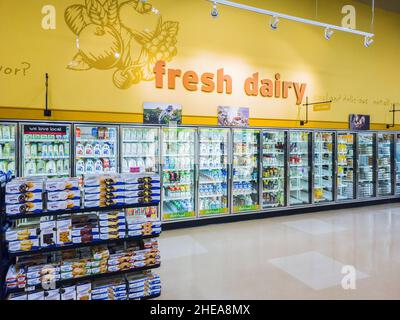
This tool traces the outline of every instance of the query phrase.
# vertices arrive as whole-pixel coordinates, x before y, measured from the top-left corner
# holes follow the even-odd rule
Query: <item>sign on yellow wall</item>
[[[389,110],[392,103],[400,101],[398,88],[387,83],[397,83],[400,66],[397,62],[400,49],[399,26],[400,14],[377,10],[375,19],[376,27],[375,43],[368,49],[363,46],[363,39],[359,36],[336,32],[330,41],[326,41],[321,28],[285,21],[273,32],[263,16],[227,7],[220,8],[219,19],[210,18],[211,4],[204,0],[151,0],[144,2],[137,0],[1,0],[0,5],[0,35],[3,44],[0,53],[0,107],[44,108],[44,73],[50,73],[50,109],[61,110],[142,114],[143,101],[176,102],[182,104],[184,120],[187,115],[216,119],[218,105],[248,105],[253,119],[297,120],[303,118],[298,106],[307,94],[311,101],[332,100],[332,109],[310,114],[311,120],[347,122],[348,113],[371,113],[371,122],[390,122]],[[341,10],[345,4],[352,4],[357,10],[357,28],[367,30],[370,19],[370,7],[359,2],[336,0],[319,0],[318,20],[340,25],[343,17]],[[302,1],[301,7],[296,0],[243,0],[239,2],[315,20],[315,1]],[[167,74],[163,80],[164,89],[157,88],[154,67],[157,61],[166,61],[165,70],[182,70],[181,78],[176,76],[175,90],[168,90]],[[232,80],[231,94],[228,79],[224,83],[224,94],[218,93],[218,71],[222,68],[224,77],[229,76]]]

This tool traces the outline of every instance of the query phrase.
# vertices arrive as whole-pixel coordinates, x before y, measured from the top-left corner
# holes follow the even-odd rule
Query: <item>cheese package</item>
[[[58,220],[57,223],[57,245],[64,245],[71,244],[72,242],[71,236],[72,224],[71,219],[67,219],[63,220]]]
[[[45,191],[50,192],[60,191],[71,190],[79,190],[79,178],[76,178],[70,177],[68,178],[57,178],[49,179],[51,178],[46,179],[45,184]]]
[[[24,251],[29,251],[38,250],[40,247],[39,243],[39,239],[35,238],[37,239],[31,239],[19,241],[13,241],[9,242],[8,247],[8,248],[10,252]]]
[[[43,179],[36,179],[38,180],[33,179],[17,178],[6,184],[6,194],[21,194],[28,192],[37,193],[41,193],[43,190]]]
[[[9,242],[11,241],[15,241],[19,240],[19,241],[23,240],[36,239],[38,238],[38,231],[39,225],[36,225],[32,226],[28,227],[30,228],[25,227],[13,228],[8,228],[5,233],[5,240]]]
[[[47,205],[47,210],[50,211],[70,210],[72,210],[79,209],[81,206],[80,199],[76,199],[74,200],[56,201],[48,202]]]
[[[41,202],[27,202],[23,204],[18,204],[6,205],[6,214],[10,215],[25,214],[30,214],[41,213],[43,210],[43,203]]]
[[[57,239],[56,238],[57,233],[56,232],[56,221],[43,221],[41,222],[40,223],[40,243],[42,247],[52,246],[56,244]]]
[[[79,190],[64,190],[66,191],[52,192],[48,192],[47,195],[47,200],[50,201],[58,201],[73,200],[80,199],[81,195]]]
[[[27,193],[11,194],[6,194],[5,198],[5,202],[7,205],[12,204],[23,204],[27,202],[41,202],[43,201],[41,192],[25,192]]]

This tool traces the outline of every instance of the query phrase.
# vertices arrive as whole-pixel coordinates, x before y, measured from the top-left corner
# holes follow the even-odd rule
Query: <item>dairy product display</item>
[[[125,127],[122,130],[122,172],[125,173],[133,172],[146,173],[158,173],[159,157],[159,129],[155,128]]]
[[[377,180],[378,178],[377,192],[379,196],[392,195],[392,160],[391,151],[393,148],[394,140],[394,134],[389,134],[377,133],[377,138],[378,156],[377,154],[378,175]]]
[[[400,134],[396,134],[395,137],[395,155],[394,153],[395,161],[395,170],[396,168],[395,175],[396,181],[395,194],[400,194]]]
[[[263,131],[262,154],[262,174],[263,196],[263,208],[267,208],[280,207],[285,205],[285,154],[286,150],[285,133],[284,131]]]
[[[163,218],[167,220],[191,217],[195,217],[195,186],[194,182],[195,170],[194,161],[195,163],[195,137],[196,129],[188,128],[162,128],[163,141],[162,150],[162,168],[163,190]]]
[[[374,175],[374,141],[374,137],[372,133],[359,133],[358,136],[358,196],[361,198],[368,198],[374,196],[374,186],[375,182]]]
[[[199,215],[221,214],[225,214],[229,212],[228,191],[228,137],[229,131],[226,129],[199,129],[199,188],[198,192],[199,202]]]
[[[0,123],[0,172],[5,172],[11,171],[15,176],[16,172],[16,125],[14,124]]]
[[[260,209],[259,196],[259,154],[260,130],[246,129],[233,129],[233,153],[232,176],[233,208],[233,212],[242,212],[256,210]]]
[[[118,128],[110,126],[101,126],[79,125],[75,125],[75,174],[78,176],[85,174],[118,173]]]
[[[305,204],[310,203],[310,188],[309,181],[310,175],[309,150],[310,132],[302,131],[289,131],[289,141],[290,141],[288,158],[289,166],[289,189],[290,193],[289,204],[294,205]]]
[[[314,138],[314,188],[313,187],[314,202],[316,203],[334,201],[333,188],[333,163],[334,157],[333,148],[334,134],[330,132],[316,132]]]
[[[22,171],[24,176],[29,177],[66,177],[70,176],[70,127],[66,125],[45,125],[25,124],[20,128],[23,134],[22,139]]]
[[[346,133],[339,132],[337,135],[337,200],[349,200],[354,198],[354,161],[355,135],[352,133]]]

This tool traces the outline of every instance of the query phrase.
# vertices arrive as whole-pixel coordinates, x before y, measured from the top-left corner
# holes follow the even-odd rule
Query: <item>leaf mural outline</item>
[[[179,23],[174,21],[164,21],[162,16],[150,3],[139,0],[120,1],[116,0],[82,0],[80,4],[71,5],[64,11],[64,18],[67,25],[79,40],[79,47],[71,62],[67,65],[67,69],[74,71],[87,71],[92,69],[105,70],[114,70],[112,79],[115,86],[121,89],[126,89],[143,81],[154,81],[154,74],[153,69],[156,62],[162,60],[169,62],[177,55],[177,37],[179,30]]]

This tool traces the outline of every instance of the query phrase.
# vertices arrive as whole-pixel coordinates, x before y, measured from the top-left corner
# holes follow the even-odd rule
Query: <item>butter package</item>
[[[25,251],[29,251],[38,250],[40,247],[39,243],[39,239],[28,239],[30,240],[14,241],[9,242],[8,247],[8,248],[10,252]]]
[[[34,180],[33,178],[32,180],[21,178],[17,178],[19,179],[15,179],[10,182],[6,184],[6,194],[17,194],[29,192],[36,193],[41,193],[43,190],[43,180],[41,179]]]
[[[71,235],[72,223],[70,219],[66,219],[64,220],[58,220],[57,223],[57,245],[67,245],[72,243]]]
[[[30,214],[41,213],[43,210],[43,203],[41,202],[27,202],[23,204],[20,204],[6,205],[6,214],[10,215],[23,214]]]
[[[6,230],[5,235],[5,240],[9,242],[12,241],[17,241],[33,239],[38,239],[38,225],[37,225],[26,228],[22,227],[18,228],[10,228]]]
[[[27,193],[13,194],[7,194],[5,197],[5,202],[7,205],[14,204],[23,204],[27,202],[41,202],[43,201],[42,197],[42,193],[38,192],[39,193],[31,192],[25,192]]]
[[[58,201],[48,202],[47,205],[47,210],[50,211],[70,210],[75,210],[81,208],[80,199],[76,199],[74,200]]]
[[[61,191],[68,190],[79,190],[79,178],[74,178],[70,177],[68,178],[59,178],[49,179],[51,178],[46,179],[45,184],[45,190],[49,192]]]
[[[58,201],[73,200],[80,199],[80,191],[78,190],[65,190],[67,191],[53,192],[49,192],[47,193],[47,197],[48,201]]]
[[[40,243],[42,247],[46,247],[55,245],[57,240],[56,237],[57,233],[56,232],[56,221],[43,221],[41,222],[40,223]]]

